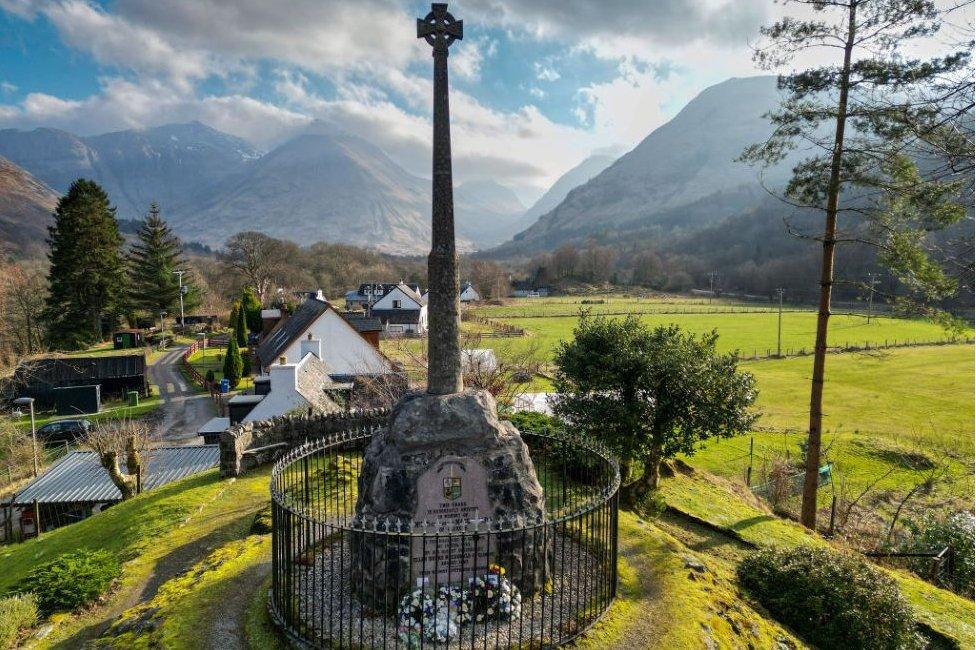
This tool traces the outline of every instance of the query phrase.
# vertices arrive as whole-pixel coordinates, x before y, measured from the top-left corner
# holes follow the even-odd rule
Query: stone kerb
[[[342,431],[366,432],[385,425],[389,416],[389,409],[365,409],[347,413],[305,414],[279,416],[268,420],[242,423],[222,432],[220,439],[220,474],[222,478],[239,476],[249,468],[271,462],[289,450],[306,442],[326,437]]]

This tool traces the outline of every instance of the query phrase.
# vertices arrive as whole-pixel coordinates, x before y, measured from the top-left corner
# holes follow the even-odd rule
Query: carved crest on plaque
[[[462,481],[460,476],[450,476],[443,478],[444,498],[453,501],[462,497]]]

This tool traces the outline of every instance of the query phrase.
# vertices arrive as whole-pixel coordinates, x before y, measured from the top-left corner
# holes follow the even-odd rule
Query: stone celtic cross
[[[445,395],[459,392],[463,389],[460,347],[460,309],[458,267],[455,243],[450,132],[449,93],[447,60],[449,45],[463,37],[463,21],[457,20],[447,11],[447,4],[433,2],[431,11],[425,18],[417,20],[417,37],[425,39],[433,48],[434,68],[433,111],[432,246],[428,259],[429,300],[428,371],[428,394]]]

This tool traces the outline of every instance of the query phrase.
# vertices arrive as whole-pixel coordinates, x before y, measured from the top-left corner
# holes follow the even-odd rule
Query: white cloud
[[[66,0],[45,5],[41,10],[57,29],[65,43],[90,54],[100,63],[133,70],[140,74],[161,76],[184,90],[190,90],[193,81],[202,79],[218,68],[214,58],[204,51],[175,46],[155,31],[132,23],[118,16],[110,14],[83,0]]]
[[[261,0],[118,0],[113,6],[119,15],[136,24],[151,25],[153,30],[187,46],[212,52],[228,58],[271,59],[299,66],[307,70],[322,73],[371,65],[383,65],[402,68],[412,60],[430,59],[429,46],[418,41],[411,29],[404,29],[404,25],[412,25],[415,19],[401,4],[390,0],[290,0],[285,7],[280,3]]]
[[[36,15],[42,2],[39,0],[0,0],[0,9],[24,19],[32,20]]]
[[[456,53],[452,53],[450,57],[452,74],[469,81],[479,81],[481,72],[481,68],[485,60],[494,56],[497,51],[497,42],[487,37],[483,37],[479,39],[466,39],[463,46],[456,49]]]
[[[0,92],[7,93],[12,93],[14,92],[19,88],[14,84],[3,80],[0,84]]]
[[[545,91],[540,88],[536,86],[533,86],[528,89],[529,94],[538,99],[545,99],[546,95]]]
[[[534,65],[536,73],[536,78],[542,81],[552,82],[561,78],[560,73],[550,66],[537,62]]]

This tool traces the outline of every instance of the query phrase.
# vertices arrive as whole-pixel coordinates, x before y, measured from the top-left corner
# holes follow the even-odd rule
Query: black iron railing
[[[291,450],[274,465],[271,481],[273,528],[273,575],[269,606],[274,619],[295,644],[307,647],[402,648],[421,647],[469,648],[546,647],[565,643],[579,636],[602,616],[616,595],[617,511],[620,478],[617,463],[603,447],[590,440],[522,432],[546,498],[546,513],[537,519],[508,517],[451,524],[357,517],[355,508],[363,452],[372,434],[355,432],[319,440]],[[379,565],[388,578],[380,581],[363,579],[363,566],[374,572]]]

